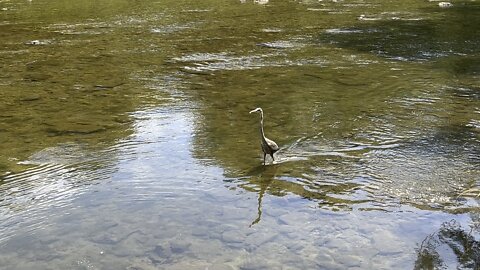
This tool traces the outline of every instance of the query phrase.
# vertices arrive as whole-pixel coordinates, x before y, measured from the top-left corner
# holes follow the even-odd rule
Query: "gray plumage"
[[[259,112],[260,112],[261,117],[260,124],[261,146],[262,150],[264,154],[264,160],[263,164],[265,165],[265,161],[266,157],[267,154],[271,156],[273,160],[275,160],[273,154],[279,150],[279,148],[277,144],[273,141],[265,137],[263,125],[263,118],[264,118],[263,114],[263,110],[261,108],[257,108],[253,110],[248,113]]]

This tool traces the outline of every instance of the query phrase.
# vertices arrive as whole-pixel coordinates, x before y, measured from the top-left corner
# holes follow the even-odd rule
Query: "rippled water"
[[[477,269],[480,264],[480,82],[480,7],[476,1],[454,1],[452,8],[441,8],[436,1],[387,3],[383,1],[180,1],[138,2],[116,0],[105,2],[79,1],[0,1],[0,143],[0,269],[423,269],[452,268]],[[263,167],[258,130],[259,118],[247,112],[259,106],[265,110],[265,134],[280,145],[280,152]]]

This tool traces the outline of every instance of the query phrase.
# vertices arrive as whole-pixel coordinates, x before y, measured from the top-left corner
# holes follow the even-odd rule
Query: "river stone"
[[[334,262],[333,256],[331,250],[325,247],[317,247],[315,251],[317,254],[315,258],[316,261],[319,262],[325,263],[329,263],[333,264]]]
[[[272,241],[276,238],[278,234],[275,233],[270,231],[266,231],[268,232],[255,232],[248,235],[245,239],[245,241],[246,243],[257,247],[262,245],[265,243]]]
[[[117,235],[110,233],[100,233],[99,235],[95,235],[90,238],[92,242],[99,244],[109,245],[113,245],[119,242],[120,240]]]
[[[137,258],[133,259],[131,265],[127,266],[126,270],[152,270],[157,269],[153,263],[149,258],[145,258],[141,257],[143,258]]]
[[[156,268],[159,269],[178,270],[186,270],[184,269],[193,270],[204,270],[208,269],[208,263],[206,262],[194,260],[195,261],[185,260],[187,259],[174,263],[176,264],[168,265],[166,268],[163,264],[161,268]]]
[[[302,223],[302,225],[312,217],[309,214],[305,213],[297,213],[292,212],[279,216],[278,219],[279,224],[285,225],[289,225],[291,226],[297,224]]]
[[[296,235],[298,235],[297,229],[298,230],[295,226],[281,225],[277,227],[276,230],[279,233],[283,235],[281,236],[292,237],[296,237]]]
[[[163,244],[156,245],[154,249],[148,254],[149,259],[156,263],[161,263],[165,261],[170,258],[171,258],[172,254],[172,252],[170,248],[170,245],[166,243],[161,243]]]
[[[170,248],[173,253],[183,253],[188,251],[191,244],[185,240],[174,240],[170,242]]]
[[[205,226],[196,226],[192,231],[192,236],[198,237],[200,238],[204,238],[208,237],[208,236],[210,232],[210,228],[209,228]]]
[[[236,230],[228,230],[230,231],[225,231],[222,235],[222,240],[227,243],[242,243],[244,240],[246,235],[242,234]]]
[[[354,246],[359,247],[370,247],[371,243],[370,239],[366,238],[363,234],[358,234],[360,233],[352,229],[348,229],[343,231],[342,231],[336,235],[335,234],[335,238],[340,239],[346,243],[353,243]]]
[[[345,269],[345,267],[336,262],[332,257],[326,256],[321,255],[316,258],[312,259],[312,262],[316,265],[315,269]]]
[[[358,256],[351,255],[344,253],[343,254],[339,252],[338,254],[337,252],[337,256],[335,259],[336,262],[343,266],[343,269],[350,269],[354,267],[360,267],[362,263],[362,258]]]
[[[225,252],[226,252],[224,244],[219,240],[211,240],[211,239],[204,241],[199,241],[198,239],[194,239],[189,247],[189,251],[196,257],[199,258],[205,258],[212,257],[217,258],[222,257]]]
[[[288,242],[286,245],[287,247],[290,251],[296,253],[294,254],[299,254],[305,247],[304,243],[306,242],[302,241],[298,242],[296,241],[291,241],[293,242]]]
[[[273,217],[277,217],[288,214],[289,212],[287,210],[280,208],[271,208],[273,209],[264,210],[264,215],[267,215]]]
[[[448,8],[453,7],[453,4],[450,2],[439,2],[438,5],[439,7],[444,8]]]
[[[238,227],[230,224],[220,223],[222,224],[217,224],[217,225],[211,228],[212,232],[223,233],[227,231],[238,230]]]
[[[24,102],[36,101],[41,99],[42,98],[38,95],[34,94],[30,95],[20,98],[22,99],[18,100]]]
[[[155,246],[154,251],[155,254],[159,256],[164,258],[168,258],[168,257],[172,256],[172,252],[169,244],[167,243],[163,243],[165,244],[162,244]]]
[[[113,246],[112,253],[116,255],[121,257],[126,256],[142,256],[145,252],[145,242],[150,237],[136,230],[123,237],[120,242]]]
[[[400,239],[387,230],[377,230],[372,233],[372,240],[375,248],[379,250],[380,254],[392,254],[399,253],[403,251],[402,247],[399,244],[403,242]]]
[[[60,126],[52,127],[49,127],[45,129],[49,134],[51,136],[56,136],[77,135],[88,135],[96,133],[103,132],[107,130],[107,127],[90,123],[71,123]]]
[[[218,263],[214,263],[216,264],[213,264],[207,268],[205,269],[212,270],[234,270],[234,268],[232,266],[224,264]]]
[[[270,269],[278,269],[280,268],[276,268],[272,265],[268,263],[270,262],[264,258],[262,258],[258,256],[257,256],[253,258],[248,258],[243,264],[240,268],[242,270],[251,270]]]

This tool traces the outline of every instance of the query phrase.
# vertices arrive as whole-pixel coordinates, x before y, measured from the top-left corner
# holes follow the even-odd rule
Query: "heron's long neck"
[[[262,138],[262,139],[266,139],[265,138],[263,123],[263,112],[261,112],[261,116],[260,127],[260,131]]]

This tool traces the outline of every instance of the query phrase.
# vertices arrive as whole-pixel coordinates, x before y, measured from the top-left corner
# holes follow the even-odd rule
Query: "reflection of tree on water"
[[[457,269],[480,269],[480,241],[473,236],[474,226],[468,233],[459,225],[457,221],[453,220],[443,224],[439,231],[426,237],[418,250],[418,256],[415,265],[415,269],[432,269],[447,268],[453,262],[445,261],[451,258],[456,258]],[[451,252],[453,256],[451,256],[445,252]],[[476,230],[479,229],[477,223]]]

